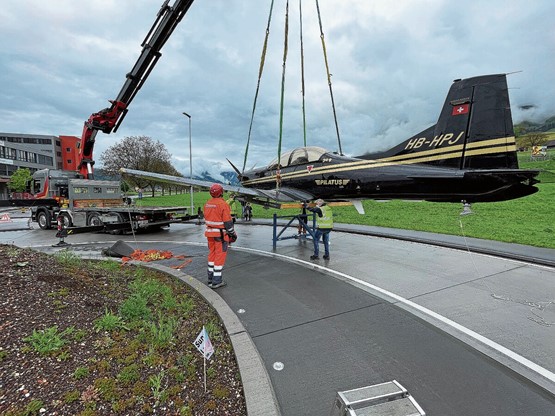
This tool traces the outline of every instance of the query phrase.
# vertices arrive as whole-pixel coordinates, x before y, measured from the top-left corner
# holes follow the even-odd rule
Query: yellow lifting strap
[[[282,76],[281,89],[280,110],[278,151],[277,158],[277,164],[278,174],[276,174],[276,188],[279,188],[281,184],[281,177],[279,174],[281,167],[281,150],[283,131],[283,116],[284,98],[285,82],[286,62],[288,50],[288,38],[289,16],[289,0],[287,0],[286,4],[285,19],[284,49],[283,53]]]
[[[339,154],[343,155],[340,137],[335,106],[332,88],[331,75],[329,69],[325,43],[320,12],[319,4],[318,0],[316,0],[316,5],[317,11],[320,30],[320,35],[323,51],[327,75],[330,94],[333,112],[338,142],[338,146]]]
[[[305,147],[307,146],[306,135],[306,127],[305,104],[305,95],[304,62],[304,51],[303,38],[302,5],[301,6],[302,0],[299,0],[299,9],[300,31],[300,44],[301,66],[301,82],[302,104],[303,130],[303,142]]]
[[[244,160],[243,166],[241,172],[244,172],[246,165],[251,135],[253,123],[257,100],[259,92],[261,79],[263,73],[267,48],[268,40],[270,29],[274,0],[271,1],[271,2],[267,25],[266,32],[261,55],[260,62],[258,80],[257,85],[251,116],[250,124],[248,134],[247,142],[245,151]]]

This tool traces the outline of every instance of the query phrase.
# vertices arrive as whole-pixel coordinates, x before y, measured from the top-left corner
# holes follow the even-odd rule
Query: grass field
[[[540,176],[542,182],[538,186],[540,190],[535,194],[527,197],[509,201],[492,203],[477,203],[472,205],[473,215],[459,216],[463,206],[458,203],[441,203],[396,201],[380,202],[369,200],[363,202],[366,215],[359,215],[353,207],[334,207],[334,221],[338,223],[346,223],[441,233],[486,239],[550,248],[555,248],[555,152],[552,151],[545,161],[531,161],[528,153],[519,154],[520,167],[524,169],[539,169],[547,171]],[[178,194],[164,197],[145,198],[140,202],[144,205],[161,206],[189,205],[189,195]],[[280,216],[297,215],[298,209],[266,210],[259,206],[253,205],[253,218],[272,218],[275,212]],[[208,192],[199,192],[194,194],[195,206],[202,206],[209,197]],[[235,204],[234,210],[240,217],[240,204]]]

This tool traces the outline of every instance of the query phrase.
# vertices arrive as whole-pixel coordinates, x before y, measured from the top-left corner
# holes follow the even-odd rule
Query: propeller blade
[[[242,178],[242,174],[236,166],[227,158],[226,159],[237,174],[238,179],[241,181]]]

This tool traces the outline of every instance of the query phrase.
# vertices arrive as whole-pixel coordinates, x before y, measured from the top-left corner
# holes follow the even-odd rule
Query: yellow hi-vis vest
[[[333,216],[332,209],[326,205],[322,205],[324,206],[318,207],[321,209],[322,213],[322,217],[316,216],[316,224],[317,228],[322,229],[332,229],[333,227]]]

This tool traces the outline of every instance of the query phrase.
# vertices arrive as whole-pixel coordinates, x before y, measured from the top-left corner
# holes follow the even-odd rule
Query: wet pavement
[[[230,284],[217,292],[240,322],[255,346],[265,367],[257,376],[263,379],[268,373],[281,414],[329,415],[336,392],[397,379],[409,391],[428,414],[546,415],[555,413],[555,269],[543,261],[539,266],[521,259],[539,257],[555,260],[555,250],[525,248],[479,240],[475,251],[471,241],[449,237],[449,244],[461,244],[464,250],[416,242],[408,238],[394,239],[373,235],[374,228],[357,227],[357,234],[334,231],[331,238],[331,260],[309,261],[313,243],[304,238],[279,241],[274,251],[272,244],[272,229],[266,225],[237,223],[239,239],[230,252],[223,275]],[[193,224],[173,224],[169,230],[151,234],[116,236],[101,234],[81,234],[66,238],[74,251],[100,258],[100,251],[121,238],[134,248],[170,249],[176,254],[189,254],[193,261],[183,269],[183,273],[205,283],[205,246],[201,227]],[[29,230],[22,224],[22,230],[0,232],[0,242],[36,247],[47,252],[59,250],[53,231]],[[480,245],[507,253],[503,259],[481,253]],[[273,414],[267,409],[251,414]],[[283,236],[293,236],[293,229],[288,229]],[[435,236],[425,233],[423,239]],[[532,255],[520,254],[528,250]]]

